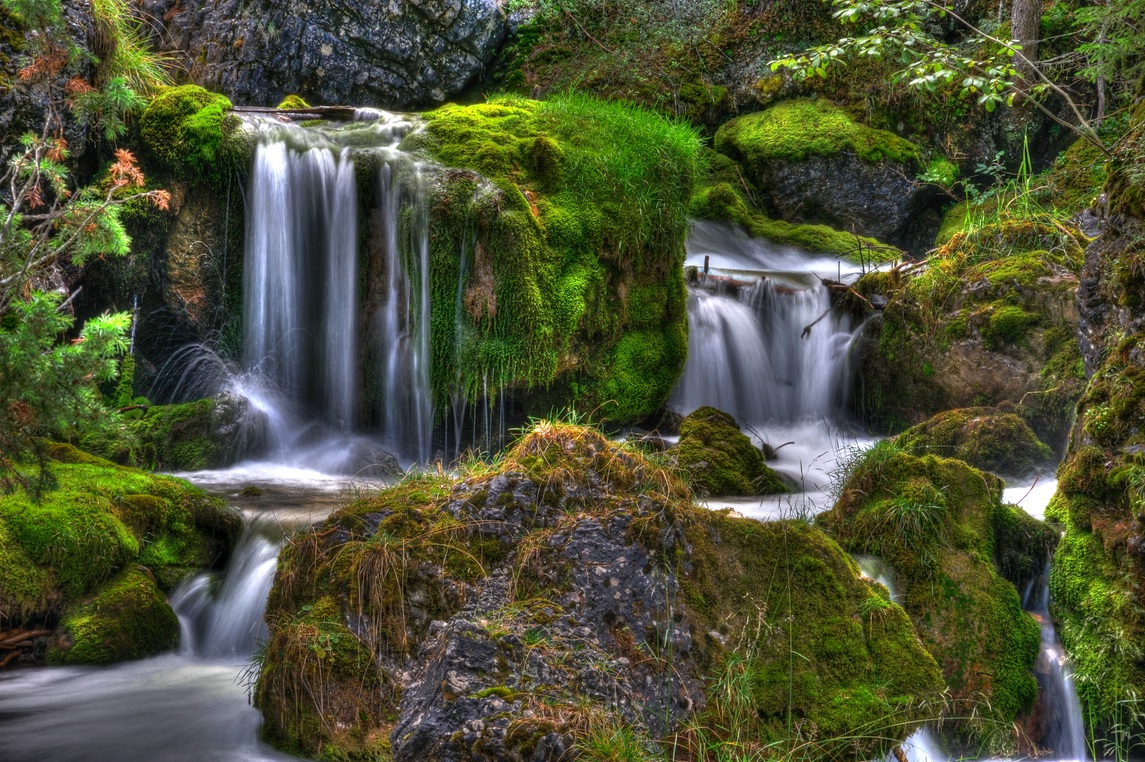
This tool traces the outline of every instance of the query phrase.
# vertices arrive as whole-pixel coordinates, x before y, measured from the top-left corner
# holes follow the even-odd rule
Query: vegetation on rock
[[[266,717],[265,733],[276,745],[328,759],[424,759],[464,752],[474,759],[530,758],[546,749],[589,748],[627,727],[628,742],[654,753],[658,742],[709,759],[722,750],[809,749],[812,758],[871,758],[903,738],[941,703],[939,669],[916,637],[905,614],[879,587],[862,580],[853,562],[822,532],[796,521],[761,523],[695,508],[688,489],[676,474],[591,429],[541,420],[495,463],[473,463],[455,478],[416,476],[374,497],[356,501],[285,548],[267,611],[271,629],[255,696]],[[792,717],[808,718],[796,731]]]
[[[678,467],[683,470],[690,485],[700,495],[751,495],[784,493],[790,491],[776,472],[767,466],[762,450],[741,432],[733,417],[712,407],[701,407],[687,416],[680,425],[679,442],[673,450]]]
[[[404,148],[427,152],[444,165],[473,172],[448,170],[434,191],[431,228],[432,382],[440,411],[453,393],[475,395],[481,383],[530,388],[560,386],[565,402],[620,422],[642,418],[664,403],[687,357],[683,262],[689,200],[699,169],[700,149],[696,131],[639,108],[569,94],[542,102],[504,96],[471,106],[446,106],[424,115],[426,128],[407,139]],[[458,284],[462,271],[470,274],[458,311]],[[486,185],[474,172],[493,182]]]
[[[154,587],[169,589],[189,573],[219,564],[237,533],[241,519],[218,500],[182,481],[117,466],[64,444],[47,445],[54,486],[35,501],[20,491],[0,496],[0,606],[0,615],[5,627],[62,628],[51,658],[62,661],[91,663],[142,656],[171,646],[170,609]],[[138,623],[118,635],[117,622]]]
[[[1008,579],[999,572],[1037,573],[1053,545],[1055,534],[1033,520],[1018,518],[1020,510],[1000,503],[1002,484],[996,477],[973,469],[961,461],[929,455],[920,458],[900,450],[894,443],[884,441],[854,461],[835,507],[816,520],[850,552],[878,555],[892,566],[905,607],[928,650],[940,664],[950,692],[953,724],[972,748],[987,748],[996,754],[1012,746],[1011,723],[1032,707],[1038,688],[1032,671],[1039,649],[1039,625],[1023,610],[1015,585],[1024,584],[1025,578]]]
[[[906,452],[920,457],[929,454],[962,460],[978,469],[1004,475],[1021,476],[1039,468],[1046,468],[1054,463],[1053,451],[1038,439],[1024,419],[1016,414],[993,408],[963,408],[940,413],[924,422],[906,430],[895,439],[896,446]]]
[[[233,104],[224,96],[210,92],[196,85],[181,85],[160,89],[140,118],[140,135],[149,154],[163,169],[184,180],[209,183],[215,186],[224,186],[236,167],[247,157],[239,133],[238,118],[229,113]]]

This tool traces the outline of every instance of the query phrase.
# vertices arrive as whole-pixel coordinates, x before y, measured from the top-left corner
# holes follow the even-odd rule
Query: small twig
[[[804,327],[801,335],[801,339],[807,338],[810,334],[813,327],[830,314],[833,311],[829,308],[821,314],[816,320]]]
[[[614,52],[602,43],[590,33],[585,28],[567,9],[562,9],[565,15],[591,40],[603,50],[613,56]]]

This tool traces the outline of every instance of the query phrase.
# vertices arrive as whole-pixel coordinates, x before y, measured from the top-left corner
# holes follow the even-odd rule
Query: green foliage
[[[558,383],[580,408],[596,408],[611,420],[639,420],[664,402],[686,358],[685,292],[682,267],[691,188],[701,168],[697,132],[642,109],[572,93],[543,102],[503,96],[470,106],[446,106],[426,114],[426,130],[410,135],[404,147],[424,151],[445,165],[481,173],[494,184],[483,184],[470,172],[450,171],[436,189],[431,234],[431,342],[434,397],[440,411],[453,394],[475,395],[487,380],[492,387],[547,387]],[[463,267],[470,276],[461,294],[456,287]]]
[[[40,436],[76,432],[79,427],[95,422],[106,414],[93,383],[112,380],[117,372],[117,358],[126,348],[125,335],[130,319],[125,313],[89,319],[84,325],[77,342],[60,342],[61,337],[74,323],[73,317],[58,310],[61,301],[60,294],[34,292],[27,301],[15,301],[5,313],[0,313],[0,393],[8,402],[0,412],[0,487],[9,492],[18,484],[37,496],[50,482],[45,466],[44,446]],[[22,468],[24,461],[34,457],[42,465],[37,476],[29,476]]]
[[[196,85],[181,85],[160,90],[142,115],[140,122],[140,133],[148,150],[168,171],[193,182],[206,182],[220,185],[227,180],[240,159],[242,151],[239,145],[237,118],[228,113],[233,106],[225,96],[212,93]]]
[[[153,52],[146,39],[147,32],[142,22],[135,17],[128,0],[92,0],[96,30],[93,52],[98,59],[99,71],[97,84],[105,85],[119,80],[121,89],[129,90],[144,98],[151,96],[158,88],[171,85],[172,81],[169,69],[176,65],[175,55]],[[135,114],[142,109],[142,102],[137,102],[132,110]]]
[[[1083,42],[1078,47],[1078,51],[1087,57],[1087,64],[1082,73],[1092,81],[1102,80],[1113,85],[1115,91],[1122,95],[1130,94],[1145,72],[1145,57],[1142,53],[1145,48],[1145,3],[1140,0],[1122,0],[1118,2],[1080,6],[1075,12],[1074,18],[1081,31]]]
[[[766,110],[738,117],[724,124],[715,136],[715,148],[735,158],[741,157],[750,166],[771,160],[800,161],[810,156],[830,156],[844,150],[851,150],[864,160],[874,162],[884,160],[913,164],[918,161],[918,150],[912,143],[888,131],[870,128],[855,122],[847,112],[822,99],[799,99],[781,103]]]

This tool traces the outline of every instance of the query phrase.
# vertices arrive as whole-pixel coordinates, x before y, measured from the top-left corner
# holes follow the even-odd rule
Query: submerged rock
[[[761,523],[695,508],[688,487],[644,455],[611,442],[592,430],[542,420],[493,466],[480,465],[454,479],[414,477],[372,499],[357,501],[289,544],[283,553],[268,609],[270,633],[255,694],[270,739],[285,748],[327,759],[363,759],[388,752],[396,760],[557,760],[588,743],[628,744],[654,755],[658,747],[736,738],[781,749],[807,740],[845,760],[876,757],[933,711],[941,682],[937,665],[922,648],[904,612],[859,575],[854,563],[823,533],[800,522]],[[798,739],[787,731],[792,711],[807,720]],[[729,695],[717,686],[739,680],[744,688]],[[798,638],[800,658],[792,658],[791,638]],[[329,653],[322,660],[311,658],[316,647]]]
[[[437,104],[458,93],[480,76],[507,32],[507,20],[498,0],[461,0],[387,4],[312,0],[300,3],[272,0],[205,2],[198,0],[132,0],[150,19],[161,20],[159,47],[183,56],[192,81],[216,90],[245,105],[269,106],[294,93],[313,103],[369,105],[403,110]]]
[[[1038,439],[1027,423],[1017,414],[993,408],[976,408],[972,407],[942,412],[922,423],[908,429],[895,439],[896,446],[916,456],[931,454],[962,460],[978,469],[1003,475],[1024,476],[1038,469],[1048,470],[1054,463],[1053,451]]]
[[[741,432],[733,417],[712,407],[701,407],[687,416],[681,424],[679,442],[672,451],[679,466],[687,472],[689,482],[699,495],[736,496],[786,493],[790,491],[777,473],[766,465],[765,452]]]

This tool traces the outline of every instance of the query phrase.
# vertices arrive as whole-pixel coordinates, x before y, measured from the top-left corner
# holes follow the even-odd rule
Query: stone
[[[146,17],[162,21],[156,41],[163,50],[183,55],[192,81],[221,92],[240,105],[272,106],[291,93],[313,104],[339,104],[411,109],[435,105],[457,94],[481,76],[507,34],[508,22],[498,0],[425,0],[399,3],[266,0],[133,0]]]

